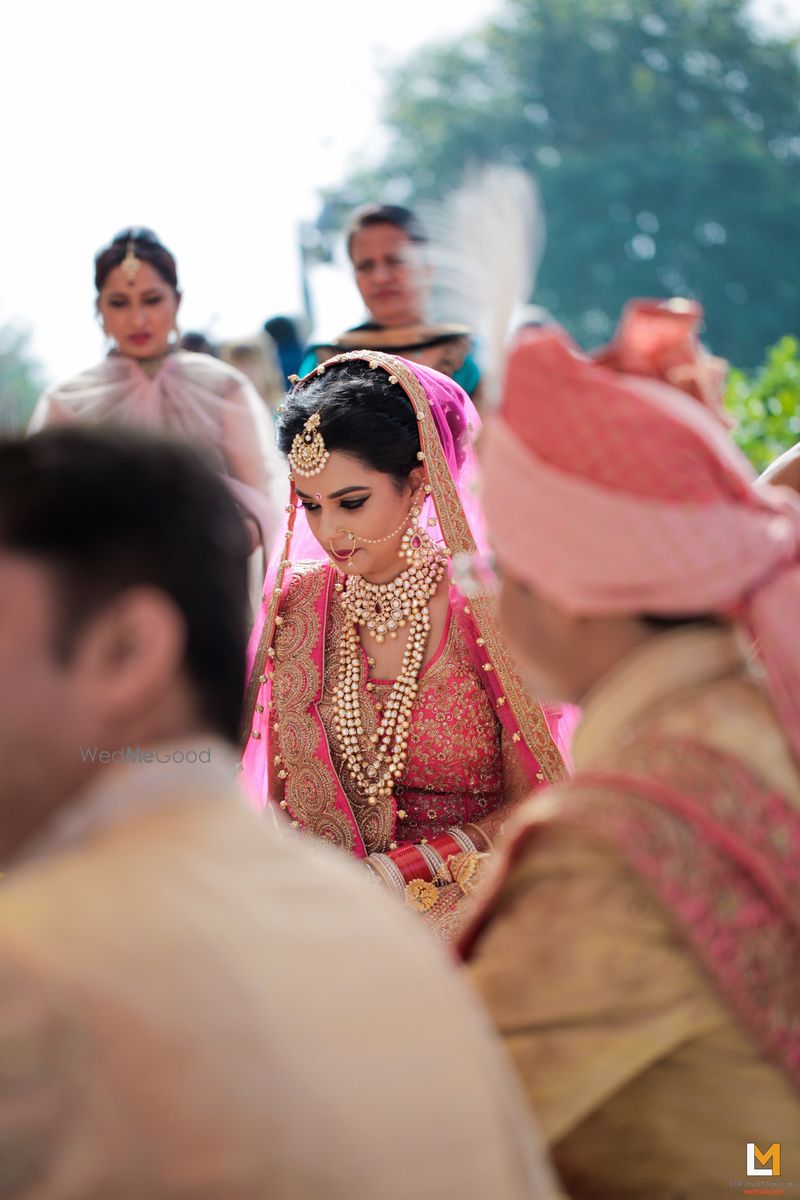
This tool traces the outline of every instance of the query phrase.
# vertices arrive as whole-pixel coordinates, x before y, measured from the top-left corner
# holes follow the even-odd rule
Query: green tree
[[[29,357],[27,335],[10,325],[0,326],[0,432],[16,431],[24,428],[32,412],[41,389],[37,368]]]
[[[733,370],[729,377],[726,401],[729,410],[737,421],[734,437],[760,473],[777,457],[800,440],[800,340],[786,336],[769,350],[765,364],[750,375],[740,370]]]
[[[538,177],[548,217],[547,248],[535,296],[586,345],[606,339],[624,300],[634,295],[689,295],[706,306],[708,339],[715,351],[746,367],[762,361],[766,346],[794,327],[800,314],[800,74],[797,37],[768,38],[756,34],[742,0],[505,0],[496,22],[459,45],[433,47],[398,69],[389,84],[385,117],[391,140],[382,166],[348,183],[370,197],[415,200],[443,197],[472,165],[499,159],[519,163]]]

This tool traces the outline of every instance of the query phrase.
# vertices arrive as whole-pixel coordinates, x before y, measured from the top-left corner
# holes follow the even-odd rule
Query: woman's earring
[[[409,515],[409,524],[402,537],[399,553],[399,557],[405,558],[410,567],[420,565],[423,557],[422,549],[425,541],[429,540],[426,533],[419,524],[419,518],[421,514],[421,508],[415,504],[412,508]]]
[[[108,332],[106,325],[99,311],[96,314],[96,318],[101,330],[105,343],[105,349],[106,353],[110,353],[116,348],[116,344],[113,338]]]
[[[178,346],[180,339],[180,331],[176,321],[170,331],[169,344],[173,346]]]

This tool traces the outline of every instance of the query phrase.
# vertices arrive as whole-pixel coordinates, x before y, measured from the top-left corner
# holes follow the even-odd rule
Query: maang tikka
[[[321,472],[327,463],[330,456],[319,428],[320,420],[320,412],[314,412],[306,421],[302,431],[294,437],[288,458],[292,473],[304,477],[310,477]]]
[[[133,284],[138,273],[142,265],[142,260],[136,255],[134,242],[131,238],[127,244],[126,254],[121,263],[121,268],[129,284]]]

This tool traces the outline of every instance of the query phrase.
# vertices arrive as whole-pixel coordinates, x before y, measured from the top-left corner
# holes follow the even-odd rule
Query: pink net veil
[[[471,400],[452,379],[424,366],[382,353],[358,351],[340,355],[326,362],[323,373],[334,372],[339,364],[365,361],[370,369],[385,371],[404,391],[417,416],[422,459],[431,492],[425,499],[420,523],[437,544],[447,547],[450,555],[487,553],[488,540],[479,500],[479,470],[476,444],[482,423]],[[287,502],[269,562],[264,587],[248,650],[248,679],[242,735],[242,764],[246,787],[254,803],[263,808],[270,795],[271,644],[286,588],[298,563],[326,563],[330,559],[310,531],[293,485],[287,483]],[[565,773],[558,732],[559,710],[549,708],[546,713],[528,696],[497,633],[492,597],[488,593],[462,598],[463,627],[474,658],[482,668],[486,689],[497,704],[498,718],[512,736],[532,784],[558,781]],[[283,739],[291,736],[284,714],[280,714]],[[295,385],[300,389],[324,369],[320,368]]]

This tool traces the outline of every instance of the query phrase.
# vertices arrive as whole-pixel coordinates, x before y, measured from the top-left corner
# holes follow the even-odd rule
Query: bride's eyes
[[[341,507],[350,510],[360,509],[365,504],[368,497],[363,497],[358,499],[341,501]],[[320,505],[312,502],[303,500],[301,503],[302,507],[308,512],[315,512],[319,510]]]

